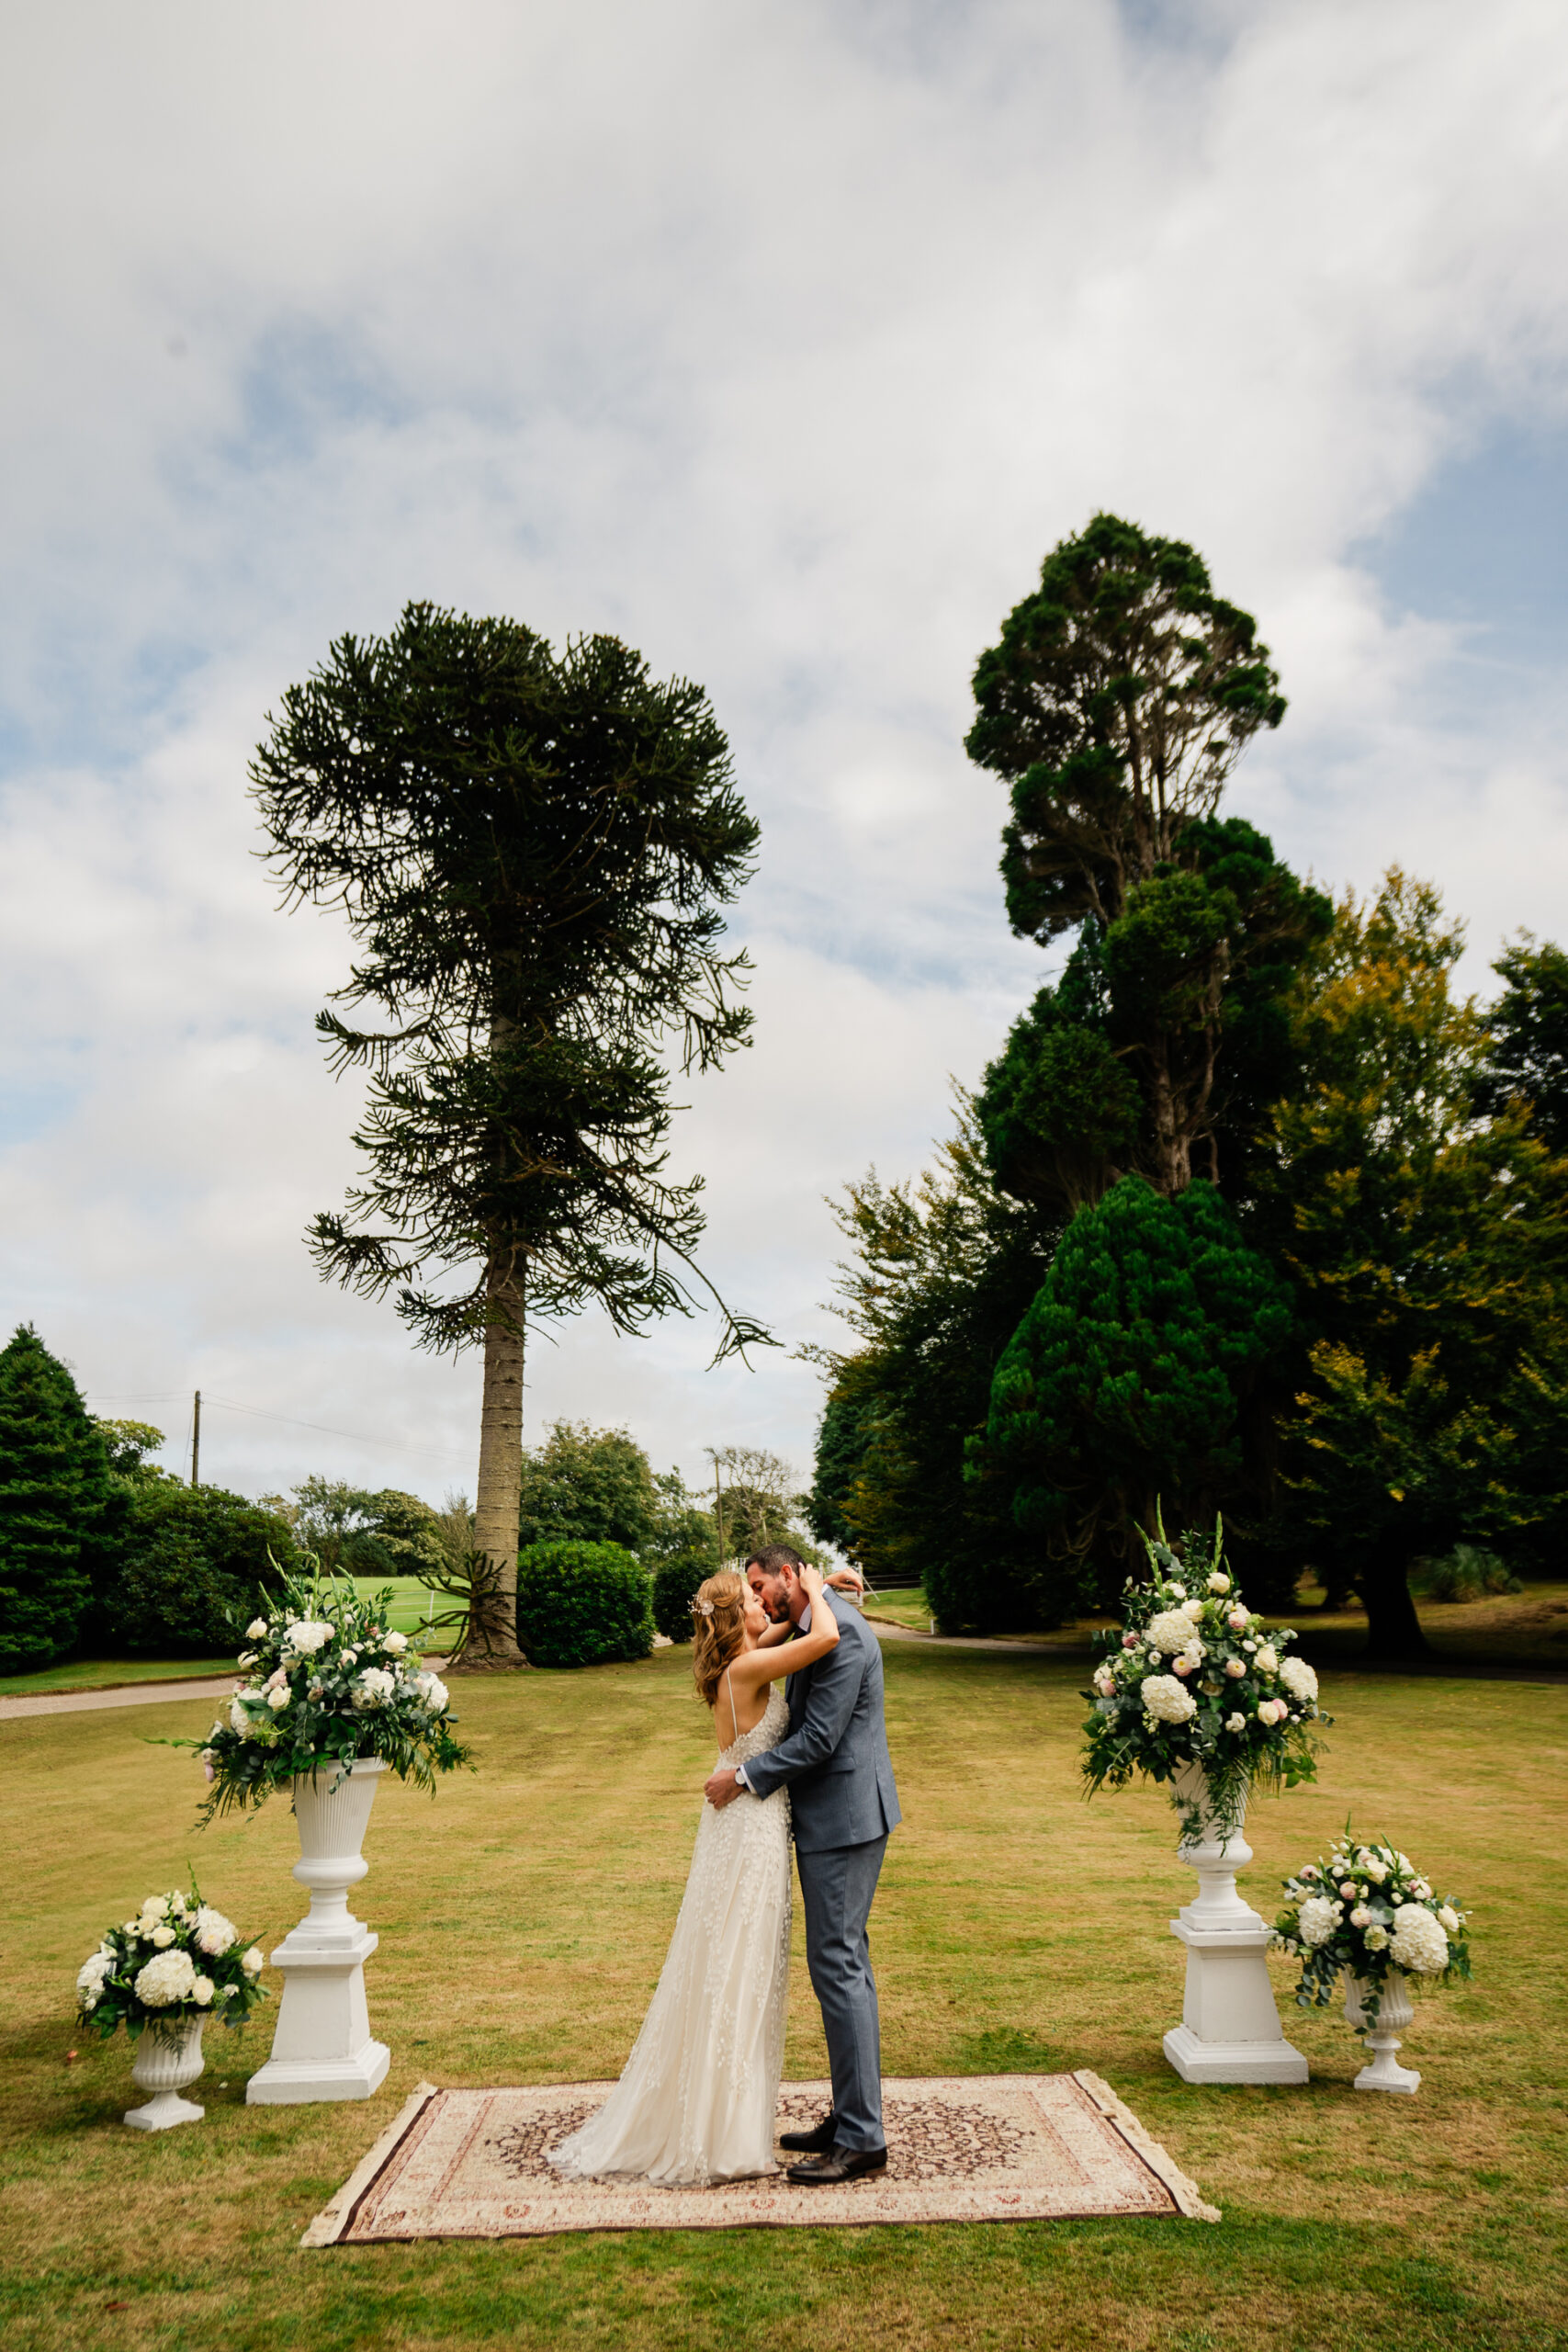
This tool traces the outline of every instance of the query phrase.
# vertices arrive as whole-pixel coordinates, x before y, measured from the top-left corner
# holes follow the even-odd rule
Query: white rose
[[[1371,1924],[1371,1915],[1362,1905],[1357,1905],[1349,1913],[1349,1922],[1353,1927],[1363,1928]]]
[[[393,1693],[396,1686],[393,1676],[385,1669],[372,1667],[365,1669],[355,1679],[352,1692],[352,1702],[356,1711],[367,1712],[383,1707]]]
[[[1225,1622],[1230,1630],[1239,1632],[1245,1630],[1248,1621],[1248,1613],[1245,1608],[1236,1606],[1228,1612]]]
[[[262,1639],[266,1634],[268,1629],[266,1621],[257,1618],[246,1627],[246,1638],[250,1640]]]
[[[237,1940],[237,1930],[232,1922],[211,1906],[202,1905],[197,1916],[196,1940],[201,1951],[209,1956],[218,1957],[228,1951]]]
[[[1256,1655],[1255,1663],[1262,1671],[1271,1674],[1278,1671],[1279,1660],[1277,1652],[1271,1644],[1266,1644],[1259,1646]]]
[[[1449,1965],[1448,1940],[1441,1925],[1430,1910],[1414,1904],[1398,1912],[1390,1946],[1390,1956],[1396,1965],[1413,1973],[1439,1973]]]
[[[196,1980],[196,1968],[188,1951],[176,1949],[159,1952],[141,1968],[134,1982],[135,1997],[148,2008],[169,2007],[189,1997]]]
[[[1249,1654],[1255,1653],[1258,1645],[1256,1640],[1248,1638],[1244,1640],[1241,1645],[1244,1651]]]
[[[1299,1918],[1300,1934],[1304,1943],[1314,1949],[1328,1941],[1334,1933],[1338,1921],[1338,1906],[1321,1896],[1311,1896],[1302,1905]]]
[[[267,1695],[267,1706],[274,1712],[279,1712],[290,1703],[291,1692],[285,1685],[270,1690]]]
[[[1417,1878],[1412,1881],[1412,1893],[1416,1898],[1425,1902],[1430,1902],[1433,1891],[1429,1883],[1423,1879]]]
[[[1338,1891],[1341,1895],[1348,1900],[1353,1898],[1357,1892],[1354,1883],[1348,1879],[1338,1883]]]
[[[1151,1676],[1143,1680],[1140,1687],[1142,1702],[1146,1712],[1157,1721],[1176,1724],[1188,1721],[1197,1713],[1196,1701],[1174,1676]]]
[[[209,2007],[213,2001],[215,1987],[211,1979],[198,1973],[191,1989],[190,1998],[200,2007]]]
[[[384,1638],[384,1648],[394,1656],[400,1655],[408,1648],[408,1638],[400,1632],[393,1631],[388,1633]]]
[[[1231,1577],[1223,1572],[1213,1572],[1207,1577],[1207,1589],[1212,1594],[1224,1595],[1231,1590]]]
[[[1241,1679],[1247,1671],[1246,1661],[1233,1657],[1225,1662],[1224,1671],[1227,1677],[1234,1679]]]
[[[241,1965],[245,1975],[253,1979],[260,1974],[264,1962],[264,1956],[259,1947],[253,1945],[243,1954]]]
[[[1106,1668],[1100,1668],[1094,1676],[1094,1687],[1100,1696],[1109,1698],[1114,1695],[1116,1687],[1114,1677]]]
[[[1224,1727],[1229,1732],[1235,1734],[1244,1732],[1247,1728],[1247,1717],[1236,1712],[1226,1718]]]
[[[253,1651],[244,1651],[240,1654],[237,1662],[242,1668],[248,1668],[254,1666],[257,1660],[257,1654]]]
[[[1439,1907],[1436,1915],[1440,1923],[1450,1936],[1457,1934],[1461,1923],[1458,1915],[1450,1905],[1445,1904]]]
[[[151,1939],[155,1947],[162,1950],[173,1945],[175,1939],[174,1930],[165,1924],[160,1924],[152,1931]]]
[[[1389,1874],[1386,1865],[1371,1857],[1362,1857],[1362,1865],[1368,1877],[1380,1884],[1386,1881]]]
[[[1295,1657],[1288,1657],[1281,1662],[1279,1668],[1280,1678],[1285,1687],[1297,1701],[1304,1703],[1315,1701],[1319,1693],[1318,1679],[1314,1670],[1306,1661]]]
[[[1201,1619],[1203,1604],[1200,1599],[1190,1599],[1182,1601],[1180,1613],[1186,1616],[1190,1622],[1196,1623]]]
[[[1372,1925],[1364,1931],[1364,1942],[1369,1951],[1376,1952],[1383,1950],[1389,1943],[1388,1930],[1380,1925]]]
[[[1170,1596],[1179,1601],[1186,1598],[1186,1589],[1184,1584],[1172,1582],[1167,1589]]]
[[[1192,1622],[1183,1610],[1164,1611],[1155,1616],[1146,1629],[1146,1637],[1150,1649],[1164,1654],[1175,1654],[1185,1650],[1192,1637]]]

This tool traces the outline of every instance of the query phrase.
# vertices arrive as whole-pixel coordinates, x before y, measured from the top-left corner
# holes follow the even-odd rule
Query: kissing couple
[[[792,1826],[805,1913],[807,1967],[822,2015],[831,2074],[832,2108],[813,2130],[780,2134],[794,2183],[838,2183],[885,2166],[878,2007],[866,1926],[889,1833],[901,1818],[885,1732],[883,1667],[878,1641],[853,1607],[833,1601],[821,1575],[781,1543],[703,1582],[694,1601],[695,1686],[714,1716],[719,1759],[706,1783],[691,1871],[663,1971],[623,2075],[601,2109],[547,2158],[566,2175],[629,2177],[673,2188],[774,2174],[774,2130],[784,2046],[792,1901],[789,1854]],[[853,1573],[839,1572],[832,1582],[859,1590]]]

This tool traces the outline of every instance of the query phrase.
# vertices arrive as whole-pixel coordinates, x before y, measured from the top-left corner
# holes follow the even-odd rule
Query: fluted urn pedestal
[[[347,1909],[347,1894],[368,1871],[360,1850],[383,1762],[368,1759],[355,1762],[340,1780],[337,1766],[324,1765],[317,1775],[294,1781],[294,1800],[302,1852],[292,1875],[310,1890],[310,1911],[273,1952],[270,1960],[285,1979],[269,2061],[247,2085],[247,2104],[299,2103],[366,2098],[377,2091],[389,2071],[389,2051],[370,2035],[363,1964],[378,1947],[378,1938]]]
[[[1421,2081],[1420,2072],[1399,2064],[1396,2054],[1401,2047],[1401,2032],[1414,2021],[1415,2010],[1404,1972],[1391,1968],[1382,1985],[1376,2023],[1366,2030],[1363,2041],[1372,2061],[1355,2076],[1356,2089],[1415,2094]],[[1343,2009],[1348,2022],[1358,2029],[1363,2024],[1365,2002],[1373,1988],[1360,1979],[1349,1979]]]
[[[1177,1797],[1200,1808],[1198,1838],[1182,1838],[1178,1855],[1198,1873],[1199,1894],[1168,1925],[1187,1951],[1183,2022],[1164,2036],[1165,2055],[1184,2081],[1199,2084],[1252,2083],[1299,2084],[1308,2080],[1307,2061],[1284,2037],[1267,1966],[1270,1928],[1236,1892],[1235,1874],[1254,1859],[1239,1826],[1224,1839],[1213,1821],[1206,1780],[1199,1766],[1187,1766],[1174,1782]]]
[[[203,2071],[202,2036],[205,2018],[197,2015],[182,2018],[166,2025],[150,2024],[142,2030],[131,2075],[138,2086],[152,2095],[144,2105],[127,2111],[122,2120],[131,2128],[153,2132],[203,2119],[204,2108],[179,2096],[199,2077]]]

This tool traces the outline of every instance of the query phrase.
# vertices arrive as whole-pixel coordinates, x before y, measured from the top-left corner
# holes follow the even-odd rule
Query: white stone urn
[[[1182,2023],[1164,2036],[1165,2055],[1183,2080],[1202,2084],[1247,2083],[1298,2084],[1308,2080],[1307,2061],[1284,2037],[1267,1966],[1270,1928],[1236,1892],[1235,1874],[1254,1859],[1239,1823],[1226,1837],[1215,1822],[1206,1777],[1200,1765],[1189,1763],[1176,1775],[1173,1787],[1178,1801],[1199,1808],[1198,1835],[1180,1838],[1178,1857],[1198,1873],[1198,1894],[1168,1925],[1188,1953]]]
[[[1365,2046],[1372,2054],[1372,2064],[1363,2067],[1355,2079],[1356,2089],[1415,2094],[1421,2081],[1420,2072],[1399,2065],[1395,2054],[1401,2047],[1400,2032],[1414,2021],[1415,2012],[1404,1971],[1391,1968],[1382,1983],[1376,2023],[1365,2032]],[[1365,2015],[1364,2004],[1375,1988],[1366,1979],[1349,1978],[1343,2010],[1348,2024],[1359,2030]]]
[[[152,2095],[144,2105],[127,2111],[122,2120],[131,2128],[153,2132],[203,2119],[205,2109],[178,2096],[200,2076],[205,2068],[201,2044],[205,2016],[196,2014],[146,2026],[139,2040],[131,2077],[140,2088]]]
[[[389,2071],[389,2051],[370,2036],[363,1964],[378,1947],[378,1938],[347,1909],[348,1891],[368,1872],[361,1848],[383,1761],[375,1758],[356,1760],[347,1770],[325,1761],[316,1774],[296,1778],[292,1792],[302,1854],[292,1875],[310,1890],[310,1910],[270,1956],[285,1978],[269,2062],[247,2083],[247,2104],[302,2103],[370,2097]]]

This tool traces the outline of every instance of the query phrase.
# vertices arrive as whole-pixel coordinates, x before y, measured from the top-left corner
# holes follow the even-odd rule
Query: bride
[[[775,2113],[784,2055],[791,1910],[789,1795],[782,1785],[773,1795],[703,1808],[688,1883],[661,1976],[625,2071],[602,2109],[547,2157],[565,2174],[633,2176],[663,2187],[698,2186],[774,2172]],[[791,1626],[773,1623],[742,1577],[727,1571],[706,1578],[695,1597],[694,1674],[699,1693],[714,1713],[721,1767],[738,1765],[776,1745],[789,1721],[781,1679],[832,1651],[840,1636],[820,1575],[807,1567],[800,1574],[811,1598],[811,1632],[784,1646]]]

